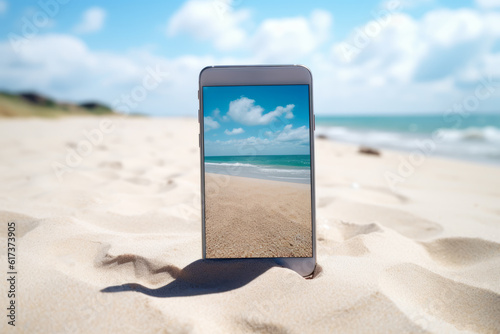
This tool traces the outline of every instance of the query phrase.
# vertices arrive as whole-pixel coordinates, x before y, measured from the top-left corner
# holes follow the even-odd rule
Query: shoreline
[[[296,166],[272,165],[260,164],[249,162],[224,162],[218,163],[205,161],[204,165],[206,173],[250,178],[255,179],[292,183],[309,184],[311,183],[310,177],[310,167]]]
[[[270,178],[248,175],[243,175],[235,173],[231,174],[232,173],[226,173],[215,171],[213,171],[207,172],[205,167],[205,173],[208,174],[213,174],[230,176],[243,178],[259,180],[263,180],[267,181],[278,182],[294,184],[300,184],[309,185],[311,184],[309,179],[307,180],[300,178],[299,179],[294,181],[293,178],[288,177],[283,177],[283,180],[279,180]],[[311,170],[308,167],[307,171]]]
[[[428,133],[397,130],[390,130],[334,126],[330,126],[317,124],[315,135],[316,139],[323,139],[342,144],[364,146],[380,150],[411,154],[417,153],[429,157],[443,158],[486,165],[500,166],[500,129],[493,126],[478,128],[459,129],[449,128],[438,129],[443,132]]]

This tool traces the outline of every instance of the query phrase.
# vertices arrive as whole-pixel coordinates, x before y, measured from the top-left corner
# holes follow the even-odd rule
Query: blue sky
[[[309,87],[305,85],[283,85],[279,86],[246,86],[204,87],[203,91],[204,99],[204,122],[205,156],[227,156],[259,154],[257,155],[309,154]]]
[[[255,64],[298,63],[306,65],[313,71],[315,112],[319,114],[390,114],[441,113],[457,105],[465,105],[476,97],[478,88],[487,90],[471,108],[470,112],[500,112],[500,0],[442,1],[438,0],[346,1],[294,1],[282,2],[235,0],[210,0],[168,1],[149,3],[114,1],[100,2],[67,0],[61,5],[57,0],[25,1],[0,0],[0,89],[9,91],[34,90],[61,100],[76,101],[99,100],[125,112],[136,111],[157,115],[197,115],[197,76],[203,67],[213,64]]]

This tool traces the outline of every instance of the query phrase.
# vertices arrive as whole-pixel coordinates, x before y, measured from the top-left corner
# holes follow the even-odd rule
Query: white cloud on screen
[[[216,129],[220,127],[220,124],[211,117],[209,116],[205,117],[204,118],[204,128],[205,132],[207,132],[213,129]]]
[[[227,129],[223,132],[227,135],[234,135],[241,134],[245,132],[242,128],[234,128],[234,129],[230,131]]]
[[[226,115],[235,121],[242,124],[251,126],[258,125],[266,125],[283,115],[286,119],[290,119],[294,117],[292,110],[294,109],[295,105],[289,103],[286,107],[278,106],[275,110],[265,113],[263,108],[259,105],[255,105],[255,100],[244,97],[239,98],[239,99],[231,101],[229,105],[229,110]]]
[[[239,147],[244,146],[250,146],[269,145],[273,143],[268,139],[265,139],[253,136],[250,137],[241,139],[219,140],[212,141],[208,140],[207,139],[206,143],[214,143],[218,145],[227,146]]]
[[[220,145],[233,145],[237,146],[258,145],[278,145],[282,146],[284,142],[286,142],[291,145],[308,143],[309,139],[309,132],[306,126],[302,126],[294,129],[292,124],[289,124],[284,127],[284,129],[273,132],[268,130],[265,134],[268,138],[262,138],[253,136],[246,138],[240,139],[218,140],[211,142]],[[230,131],[226,130],[225,133],[229,135]],[[237,131],[239,134],[244,132],[241,128],[242,132]],[[233,129],[236,130],[241,130],[239,129]]]
[[[277,134],[276,139],[278,141],[294,141],[307,142],[309,139],[309,130],[308,130],[305,125],[295,129],[292,128],[292,124],[289,124],[285,126],[285,127],[282,131]]]

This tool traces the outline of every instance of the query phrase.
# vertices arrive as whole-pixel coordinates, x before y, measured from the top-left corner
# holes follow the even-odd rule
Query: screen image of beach
[[[204,177],[205,258],[256,258],[313,257],[312,230],[311,165],[309,85],[261,85],[255,86],[217,86],[203,87]]]

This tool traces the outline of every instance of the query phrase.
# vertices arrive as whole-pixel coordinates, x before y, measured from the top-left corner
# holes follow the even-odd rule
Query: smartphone
[[[306,67],[297,65],[280,65],[276,66],[212,66],[202,69],[199,78],[199,109],[198,116],[200,127],[202,222],[202,247],[204,259],[271,258],[304,276],[311,275],[316,265],[314,157],[314,122],[311,73]]]

